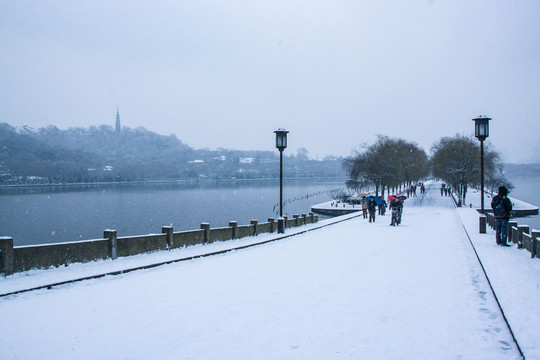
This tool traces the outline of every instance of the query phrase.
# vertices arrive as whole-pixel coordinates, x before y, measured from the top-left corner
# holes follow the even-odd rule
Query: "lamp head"
[[[492,119],[485,116],[480,116],[472,120],[475,122],[475,137],[479,139],[480,141],[484,141],[489,135],[489,121]]]
[[[283,151],[287,146],[287,133],[290,132],[283,129],[281,128],[273,132],[276,134],[276,147],[279,151]]]

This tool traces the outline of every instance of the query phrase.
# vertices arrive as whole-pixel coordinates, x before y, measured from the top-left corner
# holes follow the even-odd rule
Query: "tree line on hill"
[[[365,145],[361,151],[357,151],[354,155],[343,160],[343,166],[348,176],[347,187],[348,193],[344,192],[338,195],[341,197],[360,192],[365,188],[374,188],[376,194],[384,197],[385,191],[396,190],[409,186],[431,176],[440,179],[454,189],[458,198],[465,202],[467,192],[470,187],[480,187],[481,165],[479,142],[475,139],[459,134],[453,137],[444,137],[434,144],[431,150],[431,157],[414,143],[379,135],[375,143]],[[488,142],[484,150],[484,172],[485,186],[487,190],[496,193],[499,186],[503,185],[510,189],[514,188],[504,173],[504,168],[500,155]]]
[[[175,180],[267,179],[279,177],[279,166],[268,166],[279,163],[278,151],[244,151],[224,149],[211,150],[207,149],[195,149],[185,144],[174,135],[165,136],[140,128],[123,127],[121,132],[117,132],[110,126],[105,125],[61,130],[53,125],[35,130],[27,127],[17,129],[7,123],[0,123],[0,184],[24,184],[33,183],[46,184]],[[287,177],[343,177],[344,173],[339,158],[328,158],[322,161],[308,160],[307,149],[298,149],[297,155],[285,155],[284,170]]]
[[[53,125],[35,130],[27,127],[17,129],[5,123],[0,123],[0,184],[24,184],[33,183],[46,184],[175,180],[271,179],[279,177],[279,156],[277,151],[244,151],[224,149],[195,149],[185,144],[174,135],[164,136],[141,128],[131,129],[125,126],[120,133],[106,125],[61,130]],[[349,193],[360,192],[366,187],[374,188],[377,195],[409,185],[431,176],[438,178],[454,188],[464,203],[469,186],[478,187],[480,183],[480,148],[477,139],[460,135],[442,138],[432,146],[430,156],[415,143],[380,135],[373,144],[366,144],[353,155],[344,159],[331,157],[321,161],[309,160],[305,148],[298,149],[297,155],[285,155],[284,166],[285,176],[291,178],[310,178],[347,177],[346,186]],[[504,173],[500,155],[488,142],[484,154],[486,188],[494,192],[501,185],[513,188]],[[529,171],[540,171],[540,167],[528,166]]]

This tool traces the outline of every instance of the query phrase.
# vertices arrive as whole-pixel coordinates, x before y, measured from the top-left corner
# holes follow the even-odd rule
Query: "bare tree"
[[[417,181],[428,174],[428,159],[426,153],[415,144],[399,139],[394,139],[384,136],[379,135],[376,142],[370,145],[365,145],[362,152],[358,151],[353,157],[345,159],[343,163],[346,172],[349,176],[349,184],[355,184],[370,185],[374,187],[376,195],[384,196],[386,188],[392,187],[396,187],[403,183]]]
[[[330,197],[334,200],[345,201],[349,196],[350,195],[346,193],[344,189],[332,189],[334,190],[330,190],[327,192]]]
[[[506,176],[504,172],[502,164],[499,164],[496,168],[494,172],[488,176],[485,180],[485,186],[487,191],[492,194],[497,194],[499,186],[504,186],[510,190],[514,188],[514,186]]]
[[[432,148],[432,154],[433,174],[453,187],[457,192],[460,199],[465,203],[467,193],[469,186],[478,186],[480,183],[480,147],[478,143],[475,139],[458,134],[454,137],[443,137]],[[484,161],[486,178],[492,177],[500,161],[500,155],[489,146],[484,150]]]

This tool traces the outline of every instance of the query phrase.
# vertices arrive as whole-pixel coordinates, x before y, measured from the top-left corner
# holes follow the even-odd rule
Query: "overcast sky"
[[[288,152],[294,155],[299,147],[306,147],[310,158],[322,158],[328,155],[347,156],[362,143],[373,142],[378,133],[415,142],[427,151],[442,137],[473,133],[473,118],[482,115],[492,117],[489,140],[508,162],[531,162],[536,146],[536,162],[540,155],[540,25],[540,0],[260,0],[100,1],[0,0],[0,122],[37,128],[52,124],[62,128],[106,124],[114,126],[116,110],[119,105],[122,124],[134,128],[141,126],[164,135],[173,133],[190,147],[226,148],[248,150],[275,150],[273,131],[282,127],[290,131]]]

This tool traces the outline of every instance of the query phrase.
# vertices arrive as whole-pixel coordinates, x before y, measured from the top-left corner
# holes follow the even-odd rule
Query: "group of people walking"
[[[452,191],[450,187],[443,183],[441,186],[440,190],[441,196],[450,196]]]
[[[416,197],[417,195],[417,188],[420,187],[420,191],[422,195],[423,194],[425,193],[425,187],[423,183],[420,182],[416,185],[411,185],[406,189],[407,195],[407,197]]]
[[[509,190],[504,186],[499,186],[498,193],[493,199],[491,204],[496,222],[496,244],[502,246],[511,246],[507,243],[508,233],[508,224],[513,208],[512,203],[508,197]],[[400,224],[403,210],[403,198],[396,196],[392,196],[389,206],[383,198],[378,204],[374,196],[370,196],[368,201],[365,195],[361,201],[363,214],[363,218],[369,218],[370,223],[375,221],[377,210],[379,214],[384,216],[388,205],[392,214],[390,226],[395,226]],[[451,188],[445,184],[442,184],[440,190],[441,196],[449,196],[451,193]],[[414,197],[416,188],[411,187],[406,191]],[[422,183],[420,187],[422,195],[425,192],[425,187]]]
[[[390,226],[395,226],[401,224],[401,218],[403,207],[403,200],[396,196],[392,197],[389,206],[383,198],[380,203],[377,203],[374,196],[370,196],[368,201],[364,195],[361,201],[362,210],[364,219],[369,218],[369,222],[375,222],[376,214],[378,209],[379,215],[385,215],[388,205],[392,214],[391,222]]]

